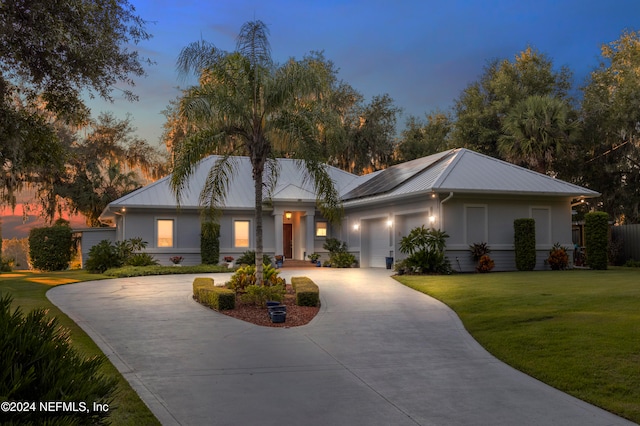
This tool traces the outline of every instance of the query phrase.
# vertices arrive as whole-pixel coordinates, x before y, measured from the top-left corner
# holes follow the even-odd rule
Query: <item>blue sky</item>
[[[497,58],[512,58],[529,45],[548,55],[557,68],[564,65],[573,70],[576,86],[581,85],[590,70],[598,65],[601,44],[617,40],[624,29],[640,30],[640,0],[458,0],[436,1],[431,0],[359,1],[212,0],[208,1],[130,0],[141,17],[149,22],[148,29],[155,37],[137,46],[141,53],[158,64],[147,68],[148,77],[138,80],[133,90],[141,97],[139,102],[131,103],[117,97],[113,104],[91,100],[92,115],[97,116],[100,111],[111,111],[121,118],[130,113],[140,136],[152,143],[159,143],[164,117],[161,112],[188,82],[180,80],[175,69],[176,58],[183,47],[202,38],[225,50],[234,50],[236,34],[244,22],[259,19],[268,24],[273,57],[280,62],[292,57],[299,58],[311,51],[321,51],[340,68],[339,77],[361,92],[368,102],[374,95],[388,93],[404,111],[398,122],[398,130],[402,129],[407,115],[421,116],[436,109],[447,110],[468,84],[478,79],[488,61]]]

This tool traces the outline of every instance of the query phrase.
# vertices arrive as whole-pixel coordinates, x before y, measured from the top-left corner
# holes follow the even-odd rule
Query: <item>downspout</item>
[[[451,199],[454,195],[455,194],[451,191],[448,196],[439,203],[439,213],[440,219],[439,217],[441,228],[440,226],[440,230],[444,230],[444,222],[443,209],[442,205]],[[461,273],[462,271],[458,258],[456,256],[456,261],[458,264],[458,268]]]
[[[443,209],[442,205],[448,201],[452,198],[453,198],[454,194],[453,192],[450,192],[448,196],[439,203],[439,214],[440,226],[442,230],[444,227],[444,222]]]

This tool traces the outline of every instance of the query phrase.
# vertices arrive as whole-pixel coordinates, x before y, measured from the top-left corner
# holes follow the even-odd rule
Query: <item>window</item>
[[[250,239],[249,237],[250,233],[250,221],[244,220],[238,220],[234,222],[234,247],[250,247],[249,243]]]
[[[157,247],[174,247],[174,219],[158,219],[156,223],[157,223]]]
[[[316,234],[314,234],[318,237],[326,237],[327,235],[327,222],[316,222]]]

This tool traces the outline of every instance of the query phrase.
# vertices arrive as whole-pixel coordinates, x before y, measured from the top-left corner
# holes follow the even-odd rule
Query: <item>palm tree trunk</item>
[[[253,166],[255,197],[255,239],[256,243],[255,252],[256,280],[257,285],[263,285],[263,241],[262,204],[262,195],[264,162],[259,162]]]

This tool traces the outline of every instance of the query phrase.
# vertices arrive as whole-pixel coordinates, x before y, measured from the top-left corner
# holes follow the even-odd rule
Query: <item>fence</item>
[[[611,227],[612,239],[621,242],[621,249],[620,258],[625,261],[631,259],[636,260],[640,260],[640,224],[629,225],[615,226]]]

